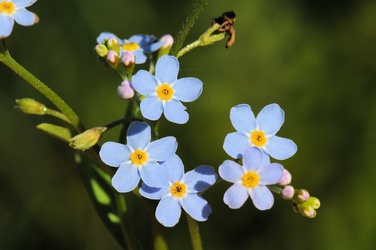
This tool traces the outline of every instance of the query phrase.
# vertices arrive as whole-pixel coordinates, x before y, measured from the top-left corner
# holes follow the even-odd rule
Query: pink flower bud
[[[126,68],[134,65],[135,63],[135,57],[133,53],[127,51],[126,53],[125,51],[121,58],[122,63]]]
[[[120,98],[125,99],[130,99],[134,97],[135,91],[130,81],[126,80],[124,80],[118,87],[117,92]]]
[[[281,191],[281,197],[286,200],[289,200],[293,198],[295,190],[292,185],[288,185],[284,187]]]
[[[298,202],[303,202],[309,199],[310,197],[310,196],[309,192],[305,189],[298,189],[295,196],[296,198],[296,200],[300,201]]]
[[[290,172],[285,169],[284,169],[282,178],[280,180],[278,183],[279,185],[284,186],[285,186],[291,183],[292,177],[290,173]]]
[[[107,55],[107,59],[106,57],[107,62],[111,67],[116,69],[118,65],[119,61],[119,57],[118,55],[115,51],[111,50],[110,50]]]
[[[159,40],[163,42],[165,42],[165,44],[161,47],[164,48],[170,48],[172,45],[174,41],[173,37],[169,34],[165,34],[167,35],[162,36]]]

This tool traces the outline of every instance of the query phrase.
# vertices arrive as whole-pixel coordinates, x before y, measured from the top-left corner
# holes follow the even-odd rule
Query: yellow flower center
[[[265,143],[266,145],[267,139],[264,132],[259,130],[254,130],[256,131],[253,131],[250,137],[251,143],[251,144],[256,146],[258,147],[262,147]]]
[[[170,192],[173,197],[176,198],[180,198],[184,197],[187,193],[187,188],[186,184],[179,182],[175,182],[170,188]]]
[[[157,87],[157,94],[159,99],[167,101],[171,100],[172,97],[174,92],[173,88],[171,88],[169,84],[165,83]]]
[[[15,11],[15,7],[13,3],[11,2],[6,2],[4,1],[0,3],[0,12],[1,14],[5,14],[9,15],[14,13]]]
[[[140,46],[136,43],[134,42],[130,42],[128,43],[124,43],[122,46],[123,50],[128,51],[134,51],[138,49],[139,47]]]
[[[143,151],[144,150],[137,149],[130,155],[130,159],[131,159],[133,165],[141,166],[146,163],[148,159],[148,155],[147,152]]]
[[[252,171],[249,171],[249,172],[243,175],[242,178],[243,185],[247,188],[253,188],[257,186],[259,182],[260,176],[256,173]]]

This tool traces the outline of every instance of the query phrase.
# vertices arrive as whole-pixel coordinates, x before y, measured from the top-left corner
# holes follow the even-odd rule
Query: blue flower
[[[134,35],[128,39],[122,40],[115,35],[111,33],[107,32],[102,32],[97,38],[97,44],[101,44],[104,39],[108,39],[111,37],[115,38],[118,40],[121,47],[121,54],[118,56],[121,57],[123,52],[131,52],[135,55],[136,59],[135,64],[141,64],[145,62],[147,58],[145,53],[151,53],[157,51],[160,47],[164,45],[165,41],[156,41],[156,38],[154,36],[141,34]]]
[[[164,185],[168,180],[168,176],[159,163],[168,159],[176,152],[177,146],[177,140],[173,137],[165,137],[150,143],[151,135],[151,129],[147,123],[143,122],[133,122],[129,127],[127,134],[127,145],[114,142],[107,142],[103,144],[99,153],[100,157],[105,164],[114,167],[119,167],[112,179],[112,184],[118,192],[128,192],[134,189],[138,184],[141,179],[150,186],[157,187]]]
[[[191,102],[197,99],[201,95],[203,83],[198,78],[189,77],[177,79],[179,68],[179,63],[176,57],[165,55],[156,62],[156,71],[155,76],[144,70],[139,71],[132,77],[132,83],[136,91],[143,95],[146,95],[146,98],[142,100],[140,107],[142,115],[146,118],[152,120],[158,120],[163,112],[167,120],[175,123],[182,124],[188,122],[189,116],[185,109],[185,106],[180,102]]]
[[[34,13],[27,10],[25,8],[30,6],[38,0],[0,0],[0,39],[8,37],[11,33],[14,25],[14,21],[21,25],[26,26],[30,26],[38,22],[39,20],[38,16]]]
[[[243,167],[233,161],[227,160],[219,167],[219,175],[225,180],[234,184],[224,193],[224,203],[228,205],[230,208],[235,209],[240,208],[250,196],[256,208],[260,210],[264,210],[269,209],[273,206],[274,198],[270,190],[265,186],[268,185],[277,184],[283,175],[283,169],[282,165],[275,163],[264,165],[262,163],[263,154],[257,147],[250,147],[245,150],[243,158]]]
[[[275,135],[279,130],[284,122],[284,111],[280,108],[278,104],[272,104],[265,106],[255,118],[250,106],[246,104],[241,104],[231,108],[230,117],[232,124],[237,131],[237,132],[230,133],[226,136],[223,147],[226,152],[233,158],[240,158],[245,150],[247,148],[251,146],[260,148],[265,155],[264,158],[264,163],[270,162],[268,155],[276,159],[281,160],[287,159],[295,154],[297,150],[297,146],[292,140],[280,137]]]
[[[160,200],[156,210],[156,218],[161,224],[167,227],[172,227],[178,223],[181,213],[181,207],[194,219],[198,221],[203,221],[207,220],[212,211],[211,207],[208,203],[199,193],[205,190],[215,183],[217,176],[214,170],[211,166],[202,165],[184,174],[184,166],[180,158],[176,154],[168,160],[161,164],[166,170],[170,179],[165,182],[163,187],[157,188],[153,188],[144,183],[142,185],[139,191],[141,195],[149,199]]]

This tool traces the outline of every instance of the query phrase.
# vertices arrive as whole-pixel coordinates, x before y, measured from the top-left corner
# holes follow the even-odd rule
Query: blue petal
[[[241,158],[246,148],[250,147],[251,145],[250,141],[248,137],[242,133],[238,132],[234,132],[226,135],[223,147],[227,154],[234,158]]]
[[[167,171],[160,164],[156,162],[148,162],[146,165],[142,166],[139,170],[140,176],[144,183],[151,187],[154,187],[159,188],[165,186],[167,186],[169,182],[169,179]]]
[[[159,203],[156,210],[156,217],[159,222],[163,225],[167,227],[172,227],[177,224],[180,218],[181,214],[181,206],[178,200],[172,198],[172,197],[168,196],[164,196]]]
[[[144,95],[148,95],[156,92],[156,89],[158,85],[158,83],[155,77],[147,71],[145,70],[139,70],[132,78],[132,84],[135,90],[141,94]]]
[[[265,150],[270,156],[278,160],[284,160],[291,157],[292,156],[297,152],[297,146],[292,140],[276,136],[274,136],[268,139],[268,143]]]
[[[229,182],[235,183],[236,182],[240,180],[244,174],[244,172],[241,166],[237,163],[233,161],[227,160],[225,160],[221,166],[220,164],[218,171],[221,178]]]
[[[191,102],[195,100],[201,95],[203,87],[203,85],[202,81],[196,78],[192,77],[188,77],[184,78],[178,79],[173,88],[175,92],[174,91],[174,96],[180,100],[184,102]]]
[[[12,1],[17,9],[19,8],[26,7],[30,6],[36,2],[38,0],[12,0],[11,3]]]
[[[166,170],[168,173],[169,178],[170,182],[175,183],[173,182],[179,181],[181,180],[184,174],[184,167],[183,163],[179,157],[175,154],[161,164]]]
[[[147,35],[145,34],[138,34],[134,35],[127,40],[130,42],[134,42],[140,45],[146,45],[152,43],[156,40],[154,36]]]
[[[157,161],[164,161],[170,158],[176,152],[178,144],[177,143],[176,138],[172,136],[168,136],[157,140],[150,143],[147,150],[148,153],[150,158]]]
[[[127,136],[127,145],[131,147],[131,148],[135,150],[139,148],[143,149],[150,143],[151,135],[151,129],[149,125],[145,122],[144,122],[134,121],[136,122],[132,122],[128,129]]]
[[[165,56],[160,57],[156,64],[156,71],[155,76],[163,83],[172,83],[176,81],[177,79],[179,68],[179,63],[177,59],[175,57],[167,55],[163,55]]]
[[[155,96],[149,96],[142,100],[142,101],[140,105],[140,109],[143,116],[147,119],[152,120],[154,121],[159,119],[160,118],[163,111],[162,102]]]
[[[257,209],[261,210],[265,210],[269,209],[273,206],[274,202],[274,198],[270,190],[265,186],[257,186],[257,187],[250,189],[248,189],[249,195],[250,195],[253,202],[253,203]]]
[[[121,165],[123,163],[129,160],[130,160],[130,150],[128,146],[119,143],[113,142],[107,142],[102,145],[102,146],[100,150],[99,155],[102,161],[106,164],[113,167],[117,167]]]
[[[273,135],[277,133],[281,127],[284,122],[284,112],[280,107],[278,104],[271,104],[264,107],[257,116],[256,119],[259,129],[264,131],[266,135]]]
[[[142,64],[146,62],[147,58],[145,54],[144,55],[143,50],[139,49],[140,50],[132,51],[133,55],[134,53],[135,59],[135,64]]]
[[[189,190],[194,190],[197,192],[201,192],[205,190],[214,184],[217,178],[217,176],[213,167],[211,166],[203,165],[198,167],[191,171],[187,172],[184,176],[182,180],[188,187]]]
[[[168,102],[167,102],[164,110],[164,114],[167,120],[178,124],[182,124],[186,123],[189,119],[189,115],[186,111],[185,112],[186,108],[180,101],[176,100],[172,100]]]
[[[283,175],[283,167],[281,164],[275,163],[273,163],[262,167],[258,172],[258,173],[260,177],[260,185],[268,185],[277,184],[281,179]]]
[[[224,203],[228,205],[229,207],[233,209],[237,209],[241,207],[245,202],[248,198],[249,196],[247,192],[247,189],[241,184],[234,184],[225,192],[224,197]]]
[[[208,202],[199,195],[195,194],[187,194],[187,195],[181,202],[183,209],[194,219],[198,221],[206,221],[211,213],[212,213],[212,210]]]
[[[147,185],[144,183],[142,183],[140,190],[139,188],[139,193],[144,197],[149,199],[158,200],[160,199],[169,192],[169,186],[165,186],[160,188],[151,187]]]
[[[250,132],[256,128],[256,120],[250,106],[246,104],[241,104],[232,108],[230,112],[230,119],[235,129],[239,132]]]
[[[0,39],[7,37],[11,34],[14,24],[14,20],[8,16],[6,16],[0,15],[0,24],[1,22],[0,29]]]
[[[145,45],[142,46],[146,54],[147,53],[151,53],[156,51],[162,47],[165,43],[164,41],[157,41],[159,42],[155,42],[151,44]]]
[[[16,12],[13,16],[14,20],[19,24],[25,26],[29,26],[34,24],[38,22],[39,20],[38,16],[35,14],[25,9],[20,9],[16,11]]]
[[[104,39],[108,39],[112,37],[116,38],[119,42],[121,44],[122,44],[122,40],[115,35],[115,34],[108,32],[102,32],[97,38],[96,40],[98,44],[101,44]]]
[[[243,165],[248,171],[252,170],[253,171],[257,171],[261,165],[263,154],[261,150],[260,150],[256,147],[250,147],[246,149],[243,156]]]
[[[115,189],[119,192],[122,193],[129,192],[136,188],[139,182],[140,178],[138,172],[138,168],[128,164],[122,164],[116,172],[112,179],[112,184]]]

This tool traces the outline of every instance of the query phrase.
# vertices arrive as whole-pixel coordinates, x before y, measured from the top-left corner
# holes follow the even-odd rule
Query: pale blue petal
[[[168,174],[170,182],[175,183],[173,182],[179,181],[181,180],[184,174],[184,167],[183,163],[177,154],[172,155],[169,159],[165,161],[161,164],[166,170]]]
[[[164,196],[159,203],[156,210],[156,217],[159,222],[163,225],[167,227],[172,227],[177,224],[180,218],[181,214],[181,206],[178,200],[172,198],[172,197],[168,196]]]
[[[260,185],[269,185],[276,184],[279,182],[283,175],[283,167],[281,164],[277,163],[271,163],[273,164],[266,165],[259,169],[258,173],[260,177]]]
[[[233,209],[237,209],[241,207],[245,202],[248,198],[249,196],[247,192],[247,189],[241,184],[234,184],[225,192],[224,197],[224,203],[228,205],[229,207]]]
[[[139,170],[140,176],[143,182],[149,186],[151,187],[155,187],[159,188],[168,185],[169,179],[167,171],[160,164],[156,162],[148,162],[146,165],[142,166]]]
[[[165,56],[160,57],[156,64],[156,69],[155,76],[163,83],[172,83],[176,81],[177,79],[179,68],[179,63],[175,56],[163,55]]]
[[[143,95],[148,95],[156,92],[156,89],[158,85],[158,83],[155,77],[147,71],[145,70],[139,70],[136,74],[132,76],[132,84],[135,90],[139,93]]]
[[[142,122],[136,121],[131,123],[128,129],[127,136],[127,145],[134,149],[134,150],[139,149],[139,148],[143,150],[150,142],[151,138],[151,129],[149,125],[145,122]]]
[[[246,104],[241,104],[232,108],[230,112],[230,119],[235,129],[239,132],[250,132],[256,128],[256,120],[250,106]]]
[[[8,16],[6,16],[0,15],[0,24],[1,22],[0,29],[0,39],[7,37],[11,34],[14,24],[14,20]]]
[[[178,99],[184,102],[191,102],[195,100],[201,95],[203,87],[203,85],[202,81],[196,78],[192,77],[185,77],[187,78],[182,78],[178,80],[177,81],[173,88],[175,92],[174,91],[174,96]]]
[[[180,101],[176,100],[172,100],[168,102],[167,102],[164,110],[164,114],[167,120],[178,124],[182,124],[186,123],[189,119],[189,115],[186,111],[185,112],[186,108]]]
[[[133,42],[138,44],[140,45],[144,45],[152,43],[156,40],[154,36],[147,35],[143,34],[138,34],[131,36],[128,40],[129,42]]]
[[[268,154],[263,150],[262,149],[263,155],[262,161],[260,165],[261,166],[265,166],[269,164],[270,164],[270,158],[269,154]]]
[[[250,189],[248,189],[249,195],[250,195],[253,202],[253,203],[257,209],[261,210],[265,210],[269,209],[273,206],[274,202],[274,198],[270,190],[265,186],[257,186],[257,187]]]
[[[147,150],[148,153],[150,158],[157,161],[164,161],[170,158],[176,152],[178,144],[175,137],[171,136],[169,136],[157,140],[150,143]]]
[[[292,156],[297,152],[297,146],[292,140],[276,136],[274,136],[268,139],[268,143],[265,150],[270,156],[278,160],[284,160],[291,157]]]
[[[132,51],[133,55],[134,53],[135,59],[135,64],[142,64],[146,62],[147,58],[148,57],[144,54],[142,49],[139,49],[135,51]]]
[[[129,192],[136,188],[139,182],[140,178],[139,176],[137,167],[127,164],[122,164],[116,172],[112,179],[112,184],[115,189],[119,192],[122,193]]]
[[[194,190],[197,192],[201,192],[205,190],[214,184],[217,178],[217,176],[213,167],[211,166],[203,165],[198,167],[191,171],[187,172],[184,176],[182,180],[188,187],[189,190]]]
[[[37,15],[25,9],[19,9],[13,16],[13,17],[18,24],[25,26],[29,26],[34,24],[39,21],[39,19]]]
[[[264,107],[257,116],[256,119],[258,126],[259,124],[259,129],[264,131],[266,135],[273,135],[277,133],[283,124],[284,122],[284,112],[280,107],[278,104],[271,104]]]
[[[187,195],[181,202],[181,204],[184,210],[194,219],[198,221],[206,221],[211,213],[212,213],[212,210],[210,206],[207,201],[200,196],[196,194],[187,194]]]
[[[13,0],[11,1],[15,4],[16,8],[19,8],[26,7],[30,6],[36,2],[38,0]]]
[[[117,167],[121,165],[123,163],[129,160],[130,160],[130,155],[131,153],[129,147],[125,145],[119,143],[113,142],[107,142],[102,145],[102,146],[99,152],[99,155],[101,159],[105,164],[113,167]]]
[[[223,147],[227,154],[234,158],[241,158],[245,150],[246,149],[251,146],[251,145],[250,141],[248,137],[242,133],[238,132],[234,132],[226,135]]]
[[[249,171],[257,171],[261,165],[263,154],[261,150],[256,147],[248,147],[245,151],[243,155],[243,166]]]
[[[156,51],[162,47],[165,43],[164,41],[157,41],[159,42],[155,42],[151,44],[146,45],[142,45],[143,49],[144,49],[145,53],[151,53]]]
[[[157,97],[153,96],[149,96],[142,100],[142,101],[140,105],[140,109],[143,116],[147,119],[152,120],[154,121],[159,119],[160,118],[163,111],[162,103]]]
[[[229,182],[235,183],[236,182],[240,180],[244,174],[244,172],[241,166],[237,163],[233,161],[229,160],[225,160],[221,166],[220,164],[218,171],[221,178]]]
[[[169,186],[164,186],[161,188],[157,188],[151,187],[147,185],[144,183],[142,183],[141,187],[139,190],[139,192],[143,197],[154,200],[158,200],[160,199],[169,192]]]
[[[96,40],[98,44],[101,44],[104,39],[108,39],[112,37],[117,39],[118,40],[120,44],[122,44],[122,40],[115,35],[115,34],[108,32],[102,32],[97,38]]]

